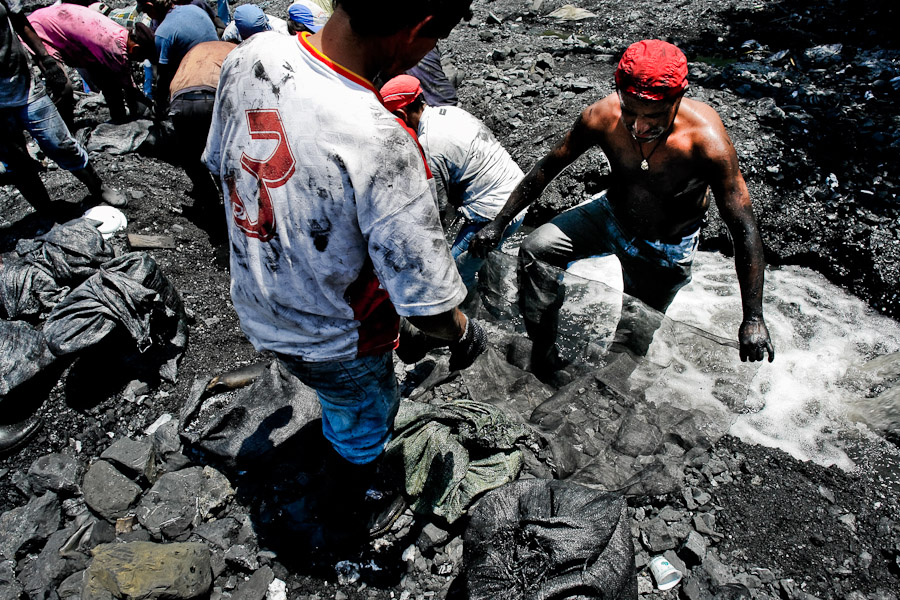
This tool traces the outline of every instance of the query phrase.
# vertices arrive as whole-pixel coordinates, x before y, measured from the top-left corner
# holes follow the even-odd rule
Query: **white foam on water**
[[[854,466],[841,447],[841,434],[854,426],[848,417],[861,392],[847,385],[848,373],[876,357],[900,351],[900,323],[875,312],[862,301],[850,295],[811,270],[798,267],[767,269],[764,302],[765,319],[776,349],[775,362],[755,363],[746,406],[755,412],[738,415],[730,432],[744,441],[782,449],[799,459],[849,469]],[[740,296],[733,260],[716,253],[700,252],[694,262],[692,282],[681,290],[667,312],[668,317],[735,341],[742,318]],[[581,260],[571,266],[571,273],[621,289],[621,275],[615,258]],[[722,361],[740,362],[738,350],[724,347]],[[688,386],[702,386],[697,373],[685,372]]]

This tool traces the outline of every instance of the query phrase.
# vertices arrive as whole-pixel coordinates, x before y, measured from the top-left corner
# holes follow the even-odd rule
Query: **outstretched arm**
[[[596,143],[598,131],[597,125],[599,108],[597,103],[584,110],[562,140],[546,155],[538,161],[513,191],[504,206],[494,219],[474,236],[468,251],[478,257],[484,258],[499,244],[502,234],[513,218],[538,198],[547,185],[582,154]]]
[[[720,123],[721,134],[716,137],[711,157],[713,162],[711,184],[718,208],[732,236],[735,253],[735,265],[741,292],[743,312],[743,320],[739,330],[740,356],[742,361],[762,361],[767,351],[769,363],[774,360],[775,351],[763,317],[762,298],[763,294],[765,262],[760,234],[754,217],[747,187],[739,168],[735,149]]]

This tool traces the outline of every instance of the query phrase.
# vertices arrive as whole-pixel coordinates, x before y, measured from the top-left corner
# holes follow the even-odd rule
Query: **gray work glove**
[[[450,372],[467,368],[472,365],[477,358],[485,351],[487,347],[485,331],[477,322],[470,318],[467,318],[466,328],[462,337],[449,345],[451,354],[449,364]]]

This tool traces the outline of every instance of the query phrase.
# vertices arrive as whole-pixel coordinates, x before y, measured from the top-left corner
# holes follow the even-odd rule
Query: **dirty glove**
[[[409,323],[407,319],[401,317],[399,337],[399,344],[395,351],[398,358],[405,364],[413,364],[423,359],[428,352],[439,347],[446,346],[447,342],[443,340],[429,336]]]
[[[450,372],[467,368],[487,349],[486,339],[486,335],[483,328],[475,321],[471,318],[467,318],[466,328],[462,337],[449,345],[451,354],[449,364]]]
[[[475,234],[471,241],[468,250],[470,255],[479,258],[487,258],[488,254],[495,249],[499,245],[506,226],[493,220]]]
[[[48,94],[55,104],[72,93],[72,86],[65,72],[57,61],[51,55],[46,55],[39,60],[39,65],[44,76]]]
[[[739,330],[740,357],[743,363],[747,361],[754,362],[763,360],[768,351],[768,362],[772,362],[775,357],[775,351],[768,330],[762,317],[757,318],[745,319],[742,323]]]

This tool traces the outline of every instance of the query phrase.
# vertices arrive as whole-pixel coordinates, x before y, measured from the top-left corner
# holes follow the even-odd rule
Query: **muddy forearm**
[[[763,314],[762,301],[763,297],[765,262],[762,244],[759,232],[755,222],[752,217],[739,225],[730,227],[734,242],[735,258],[735,266],[739,282],[742,300],[743,315],[744,321],[762,318]]]
[[[515,188],[504,206],[494,219],[495,222],[501,223],[506,226],[523,210],[534,202],[542,193],[549,182],[562,171],[562,167],[556,168],[551,156],[546,156],[539,161]]]

